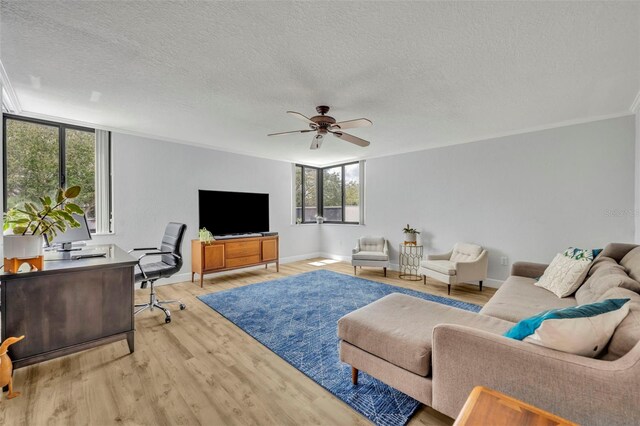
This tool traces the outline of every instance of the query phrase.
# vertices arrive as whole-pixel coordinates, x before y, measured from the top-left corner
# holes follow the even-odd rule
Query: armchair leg
[[[479,290],[482,291],[483,286],[483,282],[481,279],[479,282]]]
[[[426,275],[423,275],[423,284],[426,285]]]
[[[357,266],[354,266],[354,275],[357,275]]]
[[[352,367],[352,381],[353,385],[357,385],[358,383],[358,369],[357,369],[354,367]]]
[[[384,272],[384,277],[387,277],[387,267],[385,267],[383,268]]]
[[[451,285],[452,284],[448,284],[448,295],[450,295]]]

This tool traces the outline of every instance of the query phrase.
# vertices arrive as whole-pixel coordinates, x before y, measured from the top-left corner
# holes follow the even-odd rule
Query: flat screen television
[[[257,193],[235,192],[207,190],[199,190],[199,227],[208,229],[213,235],[243,234],[269,232],[269,194]]]

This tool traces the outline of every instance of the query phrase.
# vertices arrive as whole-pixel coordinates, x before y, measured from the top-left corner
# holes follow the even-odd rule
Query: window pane
[[[295,219],[297,223],[302,221],[302,166],[296,166],[295,169]]]
[[[89,228],[92,233],[96,231],[95,220],[96,207],[95,194],[95,137],[94,133],[81,130],[66,128],[65,133],[66,139],[65,143],[66,167],[66,188],[77,185],[82,188],[80,195],[74,202],[80,206],[84,211],[88,222]]]
[[[359,163],[344,166],[345,168],[345,222],[360,222],[360,200],[359,167]]]
[[[304,168],[304,185],[305,189],[304,200],[305,204],[304,219],[305,222],[310,222],[315,220],[315,216],[317,213],[317,170],[310,168]]]
[[[20,120],[6,119],[6,161],[7,179],[6,183],[7,209],[14,207],[18,204],[27,201],[36,202],[44,195],[54,196],[59,186],[59,128]]]
[[[336,167],[323,170],[323,215],[326,221],[342,221],[342,167]]]

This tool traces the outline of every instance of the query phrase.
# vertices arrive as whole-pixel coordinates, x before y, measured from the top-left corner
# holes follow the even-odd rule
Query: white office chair
[[[357,267],[360,266],[383,267],[384,275],[386,277],[389,264],[388,243],[383,237],[372,237],[368,236],[359,238],[352,252],[352,264],[354,267],[354,275],[356,275]]]

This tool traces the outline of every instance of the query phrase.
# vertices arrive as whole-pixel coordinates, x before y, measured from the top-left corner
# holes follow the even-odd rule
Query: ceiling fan
[[[307,123],[310,129],[292,131],[268,134],[268,136],[302,133],[315,132],[310,148],[312,150],[320,148],[325,134],[330,133],[341,139],[364,148],[370,144],[370,142],[342,131],[344,129],[372,126],[372,122],[365,118],[337,122],[332,116],[324,115],[330,110],[329,106],[317,106],[316,111],[320,114],[309,118],[302,114],[294,111],[287,111],[287,113]]]

